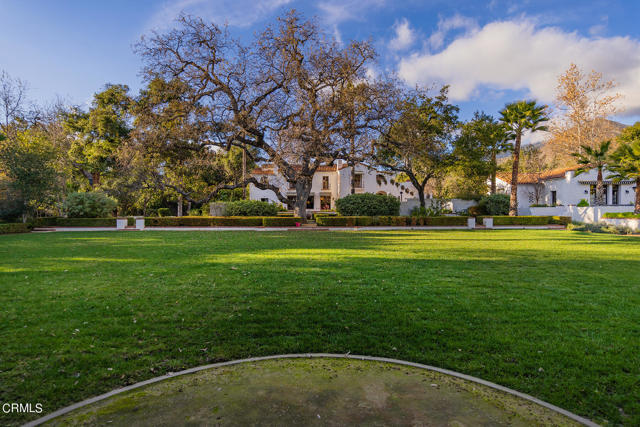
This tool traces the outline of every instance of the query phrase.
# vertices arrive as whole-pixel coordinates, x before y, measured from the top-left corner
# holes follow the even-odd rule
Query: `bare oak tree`
[[[245,45],[232,38],[227,29],[195,17],[183,16],[178,19],[178,28],[164,34],[155,33],[148,39],[143,39],[136,49],[146,61],[145,73],[149,81],[160,78],[166,81],[179,80],[189,88],[186,99],[200,114],[179,116],[198,123],[200,136],[190,142],[206,148],[254,147],[259,152],[254,161],[267,160],[275,164],[288,182],[296,186],[295,213],[304,218],[313,175],[321,164],[331,164],[344,153],[343,140],[339,137],[343,123],[341,112],[341,91],[347,82],[364,81],[367,63],[373,59],[375,53],[368,43],[354,42],[343,48],[323,33],[314,21],[304,21],[293,11],[269,27],[250,44]],[[290,203],[280,192],[273,190],[283,203]],[[264,184],[253,180],[257,188],[264,188]]]

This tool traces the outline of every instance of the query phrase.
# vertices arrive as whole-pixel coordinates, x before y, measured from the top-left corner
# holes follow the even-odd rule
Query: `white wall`
[[[331,195],[331,208],[335,210],[335,201],[350,194],[351,190],[351,167],[346,167],[336,171],[316,172],[312,180],[312,187],[310,195],[314,200],[314,210],[320,210],[320,196]],[[385,173],[358,163],[355,167],[356,173],[363,173],[363,188],[356,189],[356,193],[376,193],[383,192],[405,200],[416,197],[416,191],[410,183],[390,183],[396,176],[393,174]],[[265,199],[273,203],[281,203],[272,190],[261,190],[250,184],[249,189],[249,196],[251,200],[258,200]],[[269,182],[279,187],[282,195],[294,195],[296,190],[290,190],[287,182],[276,171],[276,175],[265,175]],[[329,176],[329,190],[322,190],[322,181],[324,176]],[[377,178],[377,174],[382,174],[387,182],[381,181],[379,185]],[[414,196],[409,195],[407,191],[414,191]]]
[[[576,205],[583,199],[590,200],[589,185],[580,183],[580,181],[595,181],[597,178],[597,170],[593,169],[588,172],[576,176],[574,171],[567,172],[563,177],[545,180],[544,182],[545,186],[542,196],[537,203],[550,205],[552,201],[551,191],[556,191],[556,204],[561,205]],[[530,195],[534,193],[534,185],[530,184],[518,184],[518,215],[533,215],[530,205],[536,203],[535,200],[530,200]],[[632,205],[635,199],[634,184],[619,184],[618,204],[610,206]],[[612,202],[612,185],[607,185],[607,200],[610,205]],[[605,181],[610,172],[602,171]],[[509,194],[510,190],[510,186],[505,186],[506,193]]]
[[[622,212],[629,212],[633,211],[633,206],[607,206],[589,207],[567,206],[557,206],[553,207],[530,207],[531,215],[540,216],[567,216],[571,217],[573,221],[588,223],[597,223],[601,221],[604,213],[611,212],[619,213]]]
[[[621,227],[627,227],[634,231],[638,231],[640,228],[640,219],[634,218],[603,218],[602,221],[607,224],[616,226]]]

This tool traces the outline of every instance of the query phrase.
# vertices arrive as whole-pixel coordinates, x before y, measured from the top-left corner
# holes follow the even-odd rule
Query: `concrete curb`
[[[66,227],[36,228],[33,232],[77,232],[100,231],[118,231],[122,232],[139,231],[257,231],[261,232],[276,231],[400,231],[456,230],[467,230],[467,226],[369,226],[367,227],[320,227],[316,228],[306,227],[300,227],[296,228],[290,227],[146,227],[142,230],[136,229],[119,229],[108,227]],[[550,225],[552,226],[494,226],[493,229],[487,229],[482,226],[476,226],[475,230],[525,229],[538,230],[558,230],[566,228]]]
[[[84,400],[53,412],[45,416],[25,424],[24,427],[37,426],[72,411],[103,400],[118,394],[168,379],[197,372],[208,369],[234,365],[244,363],[278,359],[303,358],[333,358],[363,360],[370,361],[390,363],[429,370],[479,384],[497,390],[501,391],[536,404],[563,415],[581,424],[591,427],[599,427],[596,423],[556,406],[531,396],[485,380],[453,371],[428,365],[389,358],[358,355],[325,353],[310,353],[306,354],[287,354],[248,358],[225,362],[216,363],[188,369],[154,378],[144,381]]]

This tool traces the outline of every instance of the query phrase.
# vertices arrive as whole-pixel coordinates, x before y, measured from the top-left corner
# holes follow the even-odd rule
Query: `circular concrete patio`
[[[38,421],[48,421],[50,425],[105,425],[116,426],[151,425],[376,425],[488,426],[492,425],[567,425],[592,424],[572,414],[563,415],[548,404],[508,390],[498,390],[489,383],[481,384],[466,376],[420,365],[393,361],[362,360],[357,357],[289,357],[282,358],[265,358],[237,363],[233,362],[192,369],[167,378],[156,379],[97,397],[57,412],[59,416],[49,420],[54,414]]]

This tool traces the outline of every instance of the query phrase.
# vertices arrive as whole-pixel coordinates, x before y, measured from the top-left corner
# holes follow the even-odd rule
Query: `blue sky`
[[[85,104],[106,82],[128,84],[135,93],[140,87],[140,61],[131,46],[152,29],[167,29],[180,11],[199,15],[219,23],[227,22],[239,37],[249,37],[285,10],[296,8],[309,17],[315,16],[326,30],[340,40],[371,39],[381,56],[376,70],[395,71],[410,84],[428,85],[443,83],[451,84],[451,97],[461,106],[461,116],[468,119],[476,109],[495,114],[506,102],[524,97],[534,97],[545,103],[552,103],[557,75],[573,61],[588,71],[594,68],[620,83],[618,89],[625,97],[622,105],[626,110],[616,118],[629,124],[640,117],[640,31],[637,23],[640,16],[640,0],[520,0],[442,0],[420,1],[362,0],[322,0],[311,2],[284,0],[249,1],[245,0],[180,0],[170,1],[134,0],[85,1],[57,0],[0,0],[0,16],[4,17],[0,32],[0,68],[28,82],[30,98],[39,103],[51,102],[58,95],[73,104]]]

